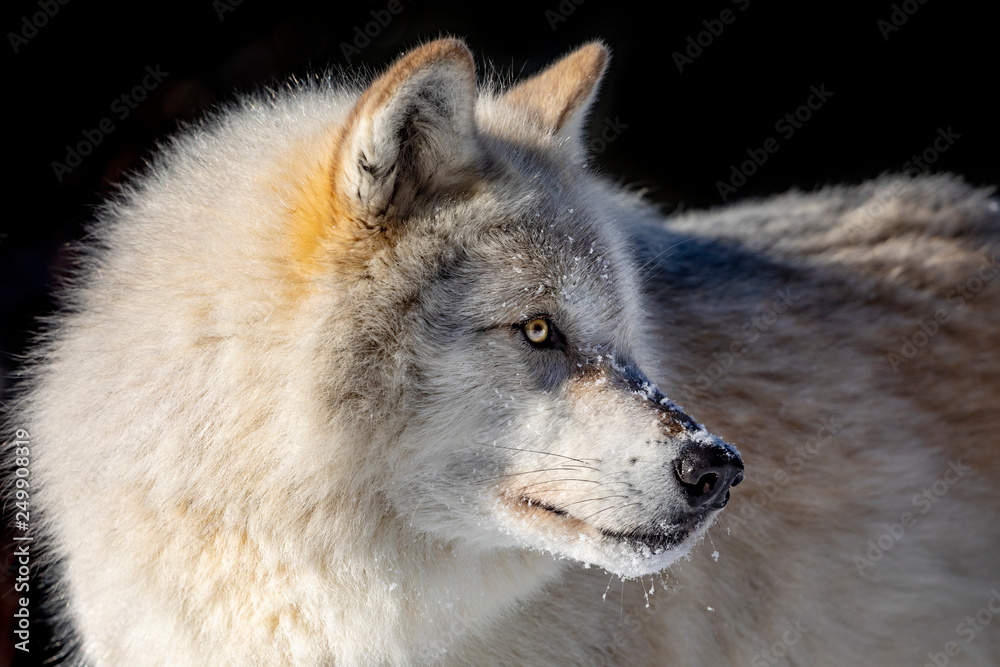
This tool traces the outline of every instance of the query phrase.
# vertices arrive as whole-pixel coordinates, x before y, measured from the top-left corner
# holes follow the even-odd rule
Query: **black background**
[[[132,170],[139,170],[158,139],[242,91],[341,68],[374,71],[420,41],[447,34],[466,38],[484,72],[487,61],[502,75],[533,72],[578,44],[599,36],[613,49],[612,63],[590,122],[595,135],[610,121],[621,129],[594,159],[614,178],[643,189],[667,211],[721,205],[717,183],[771,136],[781,146],[729,201],[838,182],[856,182],[903,168],[908,159],[932,146],[940,127],[960,136],[930,167],[932,172],[951,171],[983,186],[999,182],[995,9],[936,0],[902,2],[769,4],[754,0],[652,5],[594,0],[491,3],[401,0],[403,9],[348,61],[343,51],[386,5],[385,1],[312,5],[244,0],[234,7],[228,2],[98,4],[71,0],[13,52],[10,33],[28,35],[23,23],[41,11],[38,1],[7,3],[2,24],[6,126],[3,155],[7,203],[0,230],[0,332],[0,392],[7,388],[38,317],[51,309],[50,290],[67,264],[67,246],[80,238],[95,205]],[[107,117],[115,129],[60,182],[52,167]],[[807,101],[812,85],[834,94],[788,139],[775,131],[775,122]],[[170,74],[122,121],[114,100],[142,83],[148,66]],[[679,72],[674,60],[726,8],[736,17],[718,36],[701,35],[702,51]],[[0,608],[10,607],[15,597],[10,576],[0,583]],[[10,660],[11,633],[0,625],[0,665]],[[39,658],[45,627],[35,622],[31,659]],[[878,21],[890,22],[894,13],[899,26],[885,37]],[[9,574],[9,538],[4,536],[0,551]]]

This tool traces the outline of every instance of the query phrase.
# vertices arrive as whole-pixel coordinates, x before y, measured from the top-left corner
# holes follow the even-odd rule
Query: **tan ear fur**
[[[416,199],[430,203],[435,193],[456,189],[476,175],[479,152],[473,116],[476,99],[476,77],[473,56],[463,41],[448,38],[433,41],[404,54],[368,87],[353,106],[344,122],[323,143],[323,168],[297,184],[295,193],[290,197],[293,222],[290,232],[292,258],[296,267],[310,274],[329,261],[342,265],[362,266],[366,252],[360,252],[358,242],[377,234],[410,213]]]
[[[425,199],[430,192],[450,188],[468,176],[469,167],[475,163],[478,153],[473,116],[476,98],[476,76],[472,54],[461,40],[447,38],[433,41],[404,55],[368,87],[352,110],[338,137],[333,168],[334,187],[339,208],[371,227],[379,224],[375,220],[405,216],[418,190]]]
[[[596,41],[584,45],[562,58],[539,73],[520,83],[503,95],[504,100],[527,111],[542,129],[554,135],[570,136],[576,138],[580,136],[583,121],[596,93],[610,57],[610,51],[601,43]]]

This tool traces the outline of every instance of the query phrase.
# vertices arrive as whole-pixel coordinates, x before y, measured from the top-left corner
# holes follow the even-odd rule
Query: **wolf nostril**
[[[695,486],[700,488],[699,494],[706,494],[711,492],[714,488],[718,480],[718,475],[714,473],[708,473],[699,479]]]
[[[706,507],[712,509],[722,509],[729,500],[729,489],[743,481],[743,463],[737,451],[730,446],[720,441],[718,443],[691,442],[684,446],[676,463],[676,475],[686,493],[688,502],[693,507]]]

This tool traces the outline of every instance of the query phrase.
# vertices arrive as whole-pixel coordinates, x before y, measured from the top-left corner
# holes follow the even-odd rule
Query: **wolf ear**
[[[600,41],[594,41],[579,48],[565,56],[539,73],[520,83],[503,95],[504,100],[525,110],[543,130],[553,135],[569,138],[574,141],[580,141],[584,120],[594,98],[610,56],[609,50]]]
[[[472,54],[462,41],[455,39],[439,39],[417,48],[404,55],[370,85],[355,105],[341,131],[335,157],[333,174],[335,195],[341,210],[370,227],[379,225],[377,219],[403,217],[410,210],[418,193],[422,196],[440,190],[458,186],[469,175],[478,155],[473,115],[476,96],[476,77]]]

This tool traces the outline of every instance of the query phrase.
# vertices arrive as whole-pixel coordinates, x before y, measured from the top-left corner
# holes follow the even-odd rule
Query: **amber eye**
[[[548,321],[543,318],[536,318],[526,322],[523,326],[523,330],[528,341],[535,345],[543,345],[549,340],[550,334],[550,326]]]

